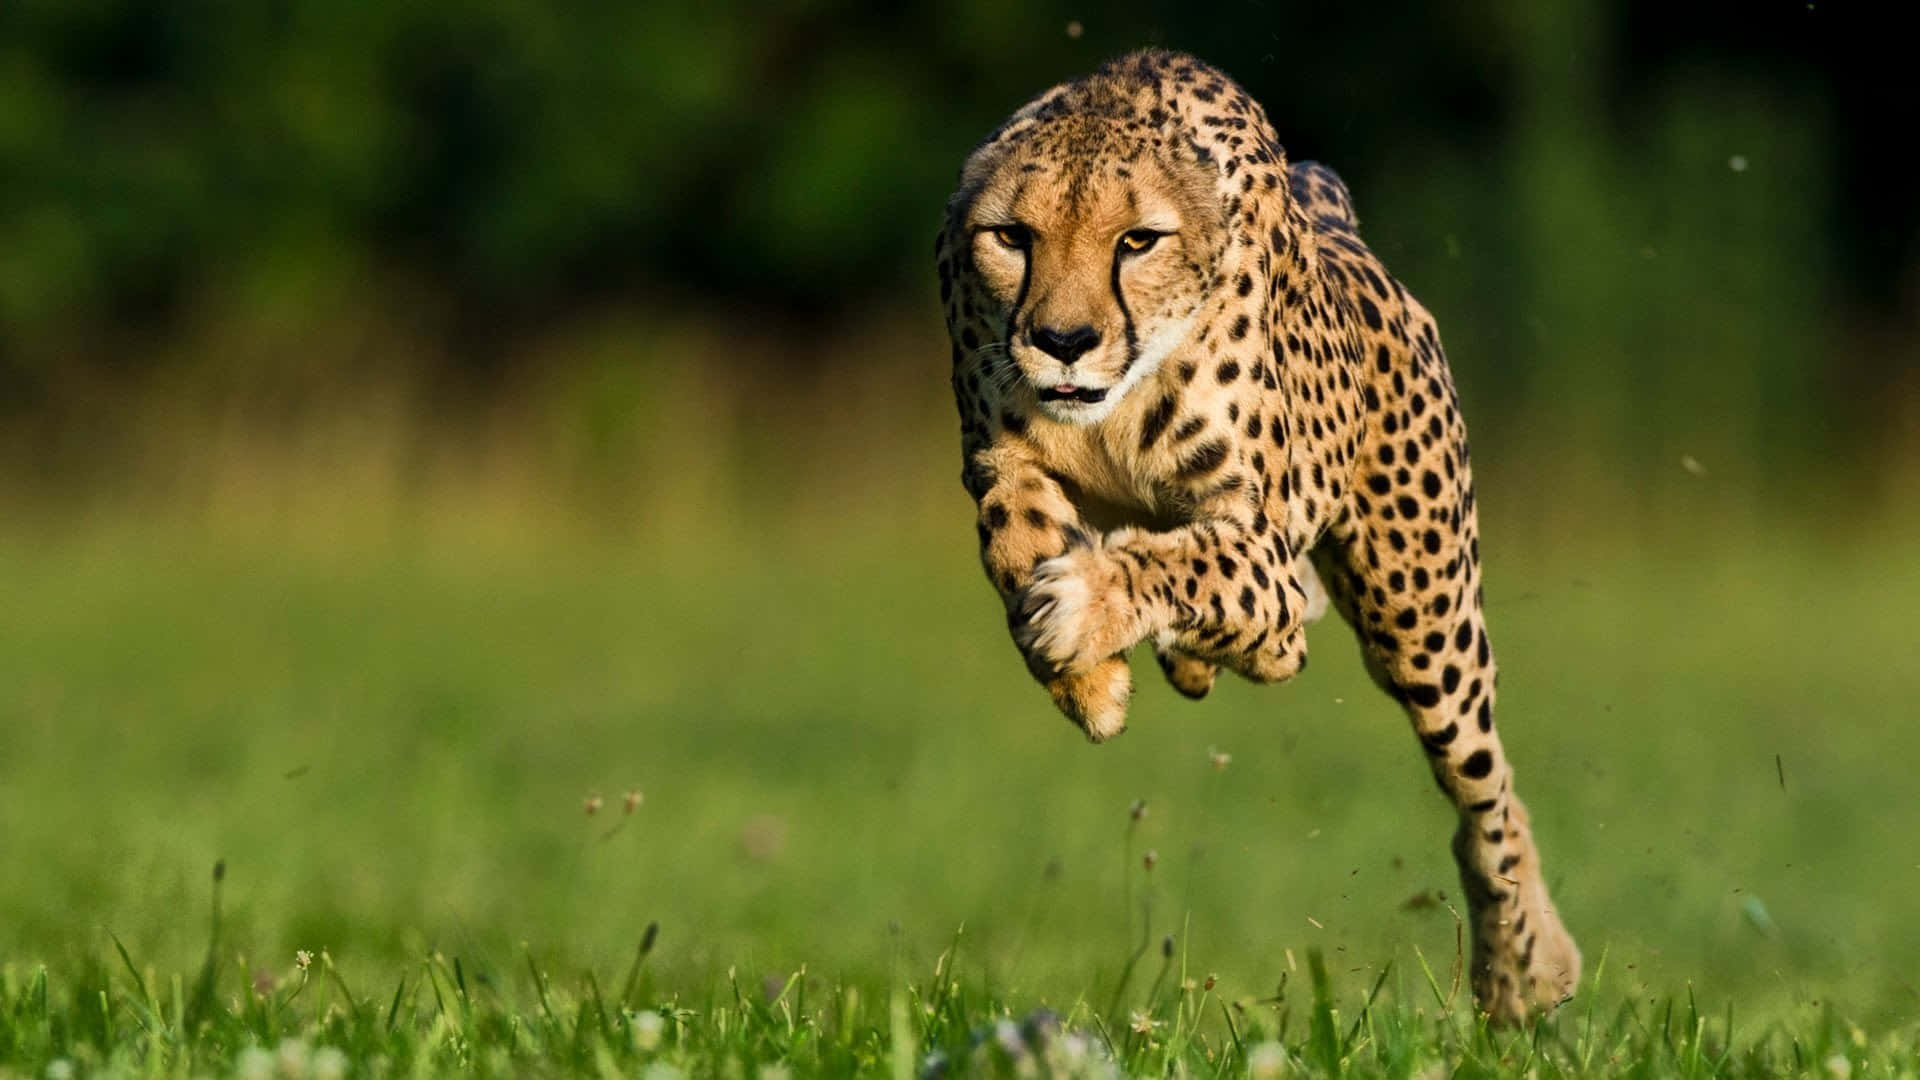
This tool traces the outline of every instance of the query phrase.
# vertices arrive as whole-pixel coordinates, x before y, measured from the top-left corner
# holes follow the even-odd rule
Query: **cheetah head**
[[[1100,422],[1186,338],[1227,242],[1212,170],[1164,151],[1167,142],[1124,110],[1107,116],[1073,110],[989,142],[966,165],[954,220],[999,329],[1006,381],[1056,421],[1082,425]]]

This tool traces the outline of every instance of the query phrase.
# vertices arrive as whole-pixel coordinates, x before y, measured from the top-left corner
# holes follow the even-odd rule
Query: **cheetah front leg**
[[[1179,633],[1168,631],[1156,635],[1153,643],[1156,657],[1166,678],[1176,691],[1193,700],[1202,699],[1209,693],[1217,677],[1220,664],[1181,650]],[[1311,560],[1295,559],[1294,571],[1303,586],[1306,604],[1304,618],[1309,623],[1317,621],[1329,608],[1329,597]]]
[[[1176,676],[1194,672],[1211,682],[1212,671],[1194,665],[1224,665],[1260,682],[1280,681],[1298,672],[1307,659],[1303,624],[1310,605],[1310,596],[1281,537],[1262,520],[1260,530],[1221,516],[1167,532],[1121,529],[1083,548],[1076,548],[1037,567],[1020,612],[1027,619],[1016,635],[1036,664],[1068,672],[1089,670],[1100,658],[1114,656],[1151,636],[1165,664],[1171,656]]]
[[[1094,537],[1059,484],[1012,443],[978,451],[970,458],[966,474],[968,489],[977,493],[979,542],[983,566],[1008,609],[1009,624],[1017,638],[1026,623],[1019,606],[1038,566],[1071,550],[1090,547]],[[1035,663],[1027,652],[1029,670],[1046,689],[1057,707],[1096,743],[1123,731],[1132,689],[1131,671],[1124,657],[1108,656],[1073,671]]]

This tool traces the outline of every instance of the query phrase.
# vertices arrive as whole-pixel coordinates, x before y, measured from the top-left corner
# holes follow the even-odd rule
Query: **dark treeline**
[[[330,319],[400,294],[436,362],[485,376],[520,333],[611,304],[721,312],[737,327],[778,326],[927,303],[925,249],[960,157],[1014,105],[1042,87],[1142,43],[1189,49],[1233,72],[1266,104],[1292,154],[1331,162],[1349,178],[1371,239],[1441,315],[1455,350],[1501,375],[1481,395],[1510,414],[1556,400],[1594,426],[1662,424],[1641,406],[1694,412],[1693,390],[1727,381],[1735,453],[1811,450],[1862,431],[1841,403],[1890,402],[1914,361],[1920,209],[1892,146],[1920,126],[1891,25],[1866,22],[1857,5],[1492,0],[1462,5],[1108,4],[1093,10],[1064,2],[546,5],[509,0],[399,4],[13,0],[0,8],[0,379],[16,414],[76,366],[100,371],[195,362],[191,350],[151,348],[234,312],[326,310]],[[257,363],[325,367],[329,357],[266,349]],[[1882,403],[1868,437],[1906,422]]]

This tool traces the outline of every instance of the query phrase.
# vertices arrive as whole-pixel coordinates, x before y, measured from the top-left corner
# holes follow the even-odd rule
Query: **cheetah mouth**
[[[1096,388],[1080,387],[1073,384],[1060,384],[1039,389],[1038,397],[1042,402],[1061,401],[1072,401],[1085,404],[1093,404],[1103,401],[1111,388]]]

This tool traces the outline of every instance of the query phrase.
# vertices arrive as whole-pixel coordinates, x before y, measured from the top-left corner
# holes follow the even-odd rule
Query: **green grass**
[[[247,1047],[327,1065],[337,1047],[354,1076],[460,1066],[494,1074],[638,1071],[655,1064],[725,1076],[784,1061],[795,1074],[917,1071],[936,1050],[955,1068],[997,1062],[995,1025],[1051,1009],[1074,1045],[1131,1073],[1245,1074],[1253,1064],[1372,1074],[1741,1074],[1915,1071],[1920,954],[1909,901],[1920,881],[1914,837],[1911,614],[1920,604],[1910,545],[1684,533],[1658,545],[1503,552],[1492,529],[1488,604],[1503,671],[1501,720],[1561,907],[1595,977],[1558,1021],[1521,1034],[1479,1030],[1457,988],[1449,816],[1398,713],[1367,683],[1344,627],[1317,628],[1312,670],[1281,689],[1229,682],[1199,706],[1177,699],[1144,661],[1131,732],[1089,748],[1028,682],[955,513],[873,529],[798,521],[632,547],[566,540],[266,543],[123,525],[11,535],[0,555],[0,1070],[40,1076],[51,1062],[161,1076],[214,1074],[263,1064]],[[219,939],[209,951],[210,868],[224,859]],[[635,979],[627,975],[650,923],[659,935]],[[635,1017],[665,1017],[653,1046]]]
[[[1591,1001],[1523,1029],[1498,1030],[1467,1016],[1428,967],[1418,988],[1388,969],[1370,983],[1337,989],[1318,948],[1307,954],[1308,984],[1256,1001],[1215,996],[1215,982],[1183,978],[1184,960],[1167,947],[1145,1000],[1122,1016],[1078,1000],[1064,1011],[1016,1006],[978,989],[961,971],[957,942],[921,977],[896,980],[875,995],[855,983],[823,983],[802,969],[752,987],[730,970],[720,984],[657,992],[647,973],[644,945],[617,989],[586,974],[573,990],[560,989],[529,953],[519,987],[507,989],[436,953],[402,972],[390,998],[356,994],[326,957],[302,957],[279,979],[241,967],[228,978],[242,987],[229,1002],[217,1002],[217,968],[159,989],[121,949],[122,971],[91,970],[57,989],[45,968],[0,984],[0,1076],[15,1062],[48,1075],[165,1076],[229,1072],[242,1078],[463,1073],[489,1076],[576,1074],[665,1078],[692,1075],[1056,1076],[1060,1077],[1353,1075],[1364,1076],[1645,1076],[1916,1075],[1916,1031],[1872,1036],[1830,1008],[1800,1022],[1741,1032],[1732,1014],[1704,1016],[1691,996],[1642,1005],[1630,999],[1597,1011]]]

